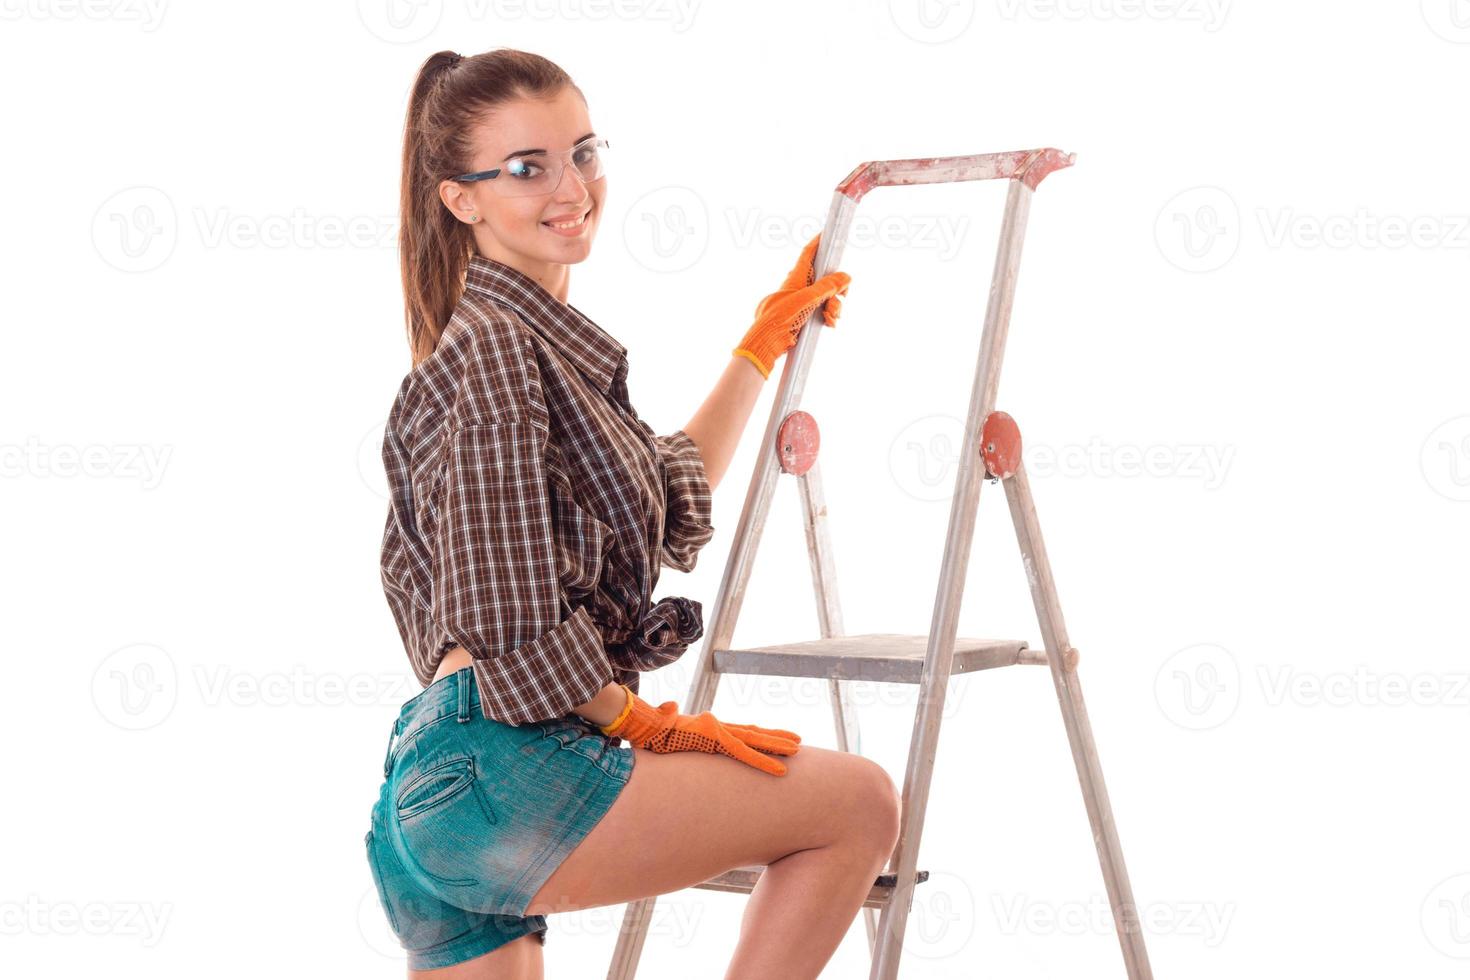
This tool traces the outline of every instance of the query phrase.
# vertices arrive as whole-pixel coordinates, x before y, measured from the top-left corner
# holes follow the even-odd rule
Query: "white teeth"
[[[551,227],[561,229],[565,229],[575,227],[581,225],[590,211],[578,218],[574,220],[560,223],[556,223],[546,222]]]

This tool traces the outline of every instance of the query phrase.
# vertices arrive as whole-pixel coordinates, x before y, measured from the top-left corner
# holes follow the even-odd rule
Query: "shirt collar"
[[[539,332],[605,393],[609,392],[627,349],[574,307],[559,300],[533,278],[508,265],[475,252],[471,255],[466,272],[466,288],[512,309],[528,325]]]

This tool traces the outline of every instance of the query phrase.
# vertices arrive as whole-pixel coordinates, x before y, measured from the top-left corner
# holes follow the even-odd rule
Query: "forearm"
[[[712,492],[726,471],[765,381],[759,370],[746,357],[732,356],[717,383],[683,431],[698,445]]]
[[[620,714],[626,703],[626,694],[623,687],[616,683],[609,683],[591,700],[573,708],[575,713],[600,726],[607,726]]]

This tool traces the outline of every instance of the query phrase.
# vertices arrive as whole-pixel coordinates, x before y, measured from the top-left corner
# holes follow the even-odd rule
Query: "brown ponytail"
[[[465,270],[474,246],[470,227],[456,219],[439,198],[439,182],[470,169],[472,127],[486,110],[518,98],[552,98],[566,85],[581,93],[564,70],[541,56],[509,48],[498,48],[466,58],[449,50],[434,53],[422,64],[412,90],[405,125],[401,191],[399,241],[407,333],[414,367],[433,352],[462,291]]]

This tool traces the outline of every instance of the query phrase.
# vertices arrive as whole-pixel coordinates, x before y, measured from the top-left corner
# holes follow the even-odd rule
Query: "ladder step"
[[[749,894],[754,888],[766,865],[755,865],[732,869],[691,887],[727,892]],[[863,906],[880,909],[885,907],[890,898],[897,881],[896,873],[886,872],[878,876]],[[929,876],[929,871],[919,870],[915,874],[915,884],[925,882]]]
[[[926,653],[928,636],[877,632],[742,649],[715,649],[712,668],[719,673],[919,684]],[[1031,650],[1026,641],[973,638],[956,638],[951,674],[958,674],[1017,664],[1046,665],[1046,650]]]

